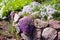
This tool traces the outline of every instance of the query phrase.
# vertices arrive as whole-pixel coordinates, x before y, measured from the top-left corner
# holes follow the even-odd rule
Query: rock
[[[58,32],[58,40],[60,40],[60,32]]]
[[[57,31],[53,28],[50,27],[46,28],[45,28],[42,33],[42,37],[46,39],[47,40],[54,40],[57,35]]]
[[[8,30],[8,25],[9,23],[8,22],[3,20],[4,21],[0,21],[0,29],[4,30]]]
[[[58,21],[50,20],[49,23],[50,27],[57,29],[60,29],[60,21]]]
[[[41,40],[41,29],[38,29],[36,28],[33,33],[33,40]]]
[[[0,40],[6,40],[8,39],[0,35]]]
[[[14,18],[14,22],[17,22],[20,16],[16,13],[15,12]]]
[[[47,27],[48,23],[39,19],[35,19],[34,22],[35,27],[38,28],[43,28]]]

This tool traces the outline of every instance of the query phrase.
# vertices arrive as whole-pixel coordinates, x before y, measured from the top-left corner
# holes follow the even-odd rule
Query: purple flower
[[[33,20],[31,16],[26,16],[22,18],[19,20],[19,26],[22,32],[26,34],[29,33],[30,34],[32,32],[33,28]]]

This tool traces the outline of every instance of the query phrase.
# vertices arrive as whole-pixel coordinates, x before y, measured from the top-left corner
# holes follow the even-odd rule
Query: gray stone
[[[46,28],[45,28],[42,33],[42,37],[43,37],[47,40],[54,40],[57,35],[57,31],[54,29],[50,27]]]
[[[0,21],[0,28],[2,28],[4,30],[8,30],[8,26],[9,22],[2,20],[4,21]]]
[[[50,27],[57,29],[60,29],[60,21],[58,21],[50,20],[49,23]]]
[[[42,28],[47,27],[48,23],[48,22],[43,21],[39,19],[35,19],[34,22],[35,27],[38,28]]]

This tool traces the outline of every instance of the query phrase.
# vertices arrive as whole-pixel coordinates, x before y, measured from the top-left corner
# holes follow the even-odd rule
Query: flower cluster
[[[41,19],[45,19],[46,16],[47,20],[53,19],[52,13],[53,15],[56,11],[57,13],[57,11],[54,6],[53,4],[53,6],[49,4],[50,5],[44,5],[34,1],[35,2],[33,2],[28,5],[23,7],[22,11],[18,13],[19,16],[24,15],[22,16],[31,15],[35,18],[40,17]]]
[[[33,15],[35,18],[36,16],[44,18],[46,16],[49,18],[47,19],[53,18],[52,14],[53,14],[58,10],[55,10],[55,8],[53,6],[49,5],[48,6],[40,4],[41,3],[35,2],[30,3],[29,5],[25,6],[24,7],[22,10],[23,15],[25,13]]]
[[[44,4],[40,10],[41,10],[41,15],[42,17],[47,16],[49,18],[47,19],[53,18],[52,14],[53,14],[58,10],[56,10],[50,5],[47,6],[45,5]]]

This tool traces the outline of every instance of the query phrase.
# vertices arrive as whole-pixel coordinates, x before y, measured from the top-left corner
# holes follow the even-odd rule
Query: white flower
[[[20,12],[19,11],[18,16],[20,16],[24,13]]]
[[[41,11],[41,15],[43,18],[46,14],[47,15],[45,11]]]
[[[24,6],[23,10],[21,11],[24,13],[31,13],[32,9],[29,5],[28,6]]]
[[[33,1],[35,2],[33,2],[29,5],[36,6],[40,4],[40,3]]]
[[[40,6],[40,3],[33,1],[35,2],[33,2],[29,5],[34,9],[38,6]]]
[[[51,14],[55,13],[56,10],[55,9],[50,7],[51,6],[47,6],[46,9],[48,11],[45,11],[49,14]]]
[[[0,10],[0,18],[2,18],[2,12],[1,14],[2,10]]]
[[[50,15],[49,14],[48,19],[52,19],[53,17],[54,16]]]
[[[2,18],[2,14],[0,14],[0,18]]]

